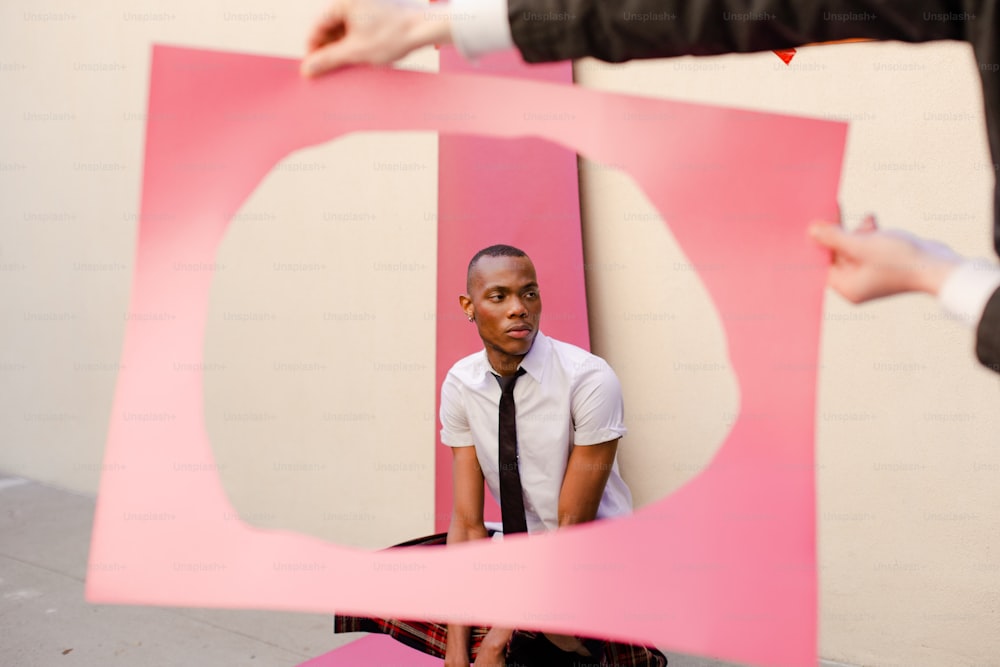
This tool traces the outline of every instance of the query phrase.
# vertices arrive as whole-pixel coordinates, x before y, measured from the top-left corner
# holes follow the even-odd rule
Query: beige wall
[[[206,410],[224,484],[243,516],[259,525],[294,529],[374,548],[432,528],[436,147],[434,135],[370,135],[352,137],[292,155],[264,181],[237,216],[218,259],[206,347]],[[96,491],[128,296],[138,199],[149,46],[152,41],[295,56],[321,1],[288,7],[264,2],[77,3],[16,0],[0,8],[0,166],[0,469],[84,492]],[[907,297],[854,309],[832,295],[825,310],[818,419],[822,656],[862,665],[988,665],[1000,657],[1000,483],[996,378],[974,364],[970,332],[943,318],[931,299]],[[576,66],[580,83],[610,90],[852,120],[840,201],[848,221],[875,210],[883,223],[941,238],[963,253],[989,256],[991,171],[974,60],[966,45],[868,44],[802,49],[789,68],[771,54],[609,65],[584,60]],[[737,408],[735,387],[727,371],[691,370],[690,359],[726,366],[725,342],[704,290],[668,232],[628,176],[584,162],[581,179],[594,349],[612,362],[624,383],[631,431],[622,448],[623,469],[641,503],[675,489],[704,465],[725,434]],[[402,174],[378,169],[377,162],[401,160],[428,165]],[[296,262],[326,265],[311,271],[287,271],[279,266]],[[414,67],[434,67],[431,51],[409,60]],[[344,370],[370,388],[362,392],[344,382]],[[287,370],[297,364],[323,364],[325,371]],[[408,272],[383,270],[396,263],[414,264]]]

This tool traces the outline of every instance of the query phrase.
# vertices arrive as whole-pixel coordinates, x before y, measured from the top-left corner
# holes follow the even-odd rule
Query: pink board
[[[315,82],[300,80],[296,60],[161,47],[154,50],[136,267],[120,373],[115,395],[91,550],[91,563],[122,563],[123,568],[89,568],[87,595],[92,602],[274,609],[449,619],[604,636],[754,664],[780,666],[813,665],[816,660],[816,592],[813,442],[818,338],[827,256],[805,237],[805,226],[814,219],[836,219],[836,197],[846,126],[840,123],[595,92],[571,86],[480,77],[352,68]],[[659,210],[692,264],[714,266],[701,275],[725,328],[741,399],[741,412],[709,467],[679,491],[626,517],[547,534],[451,547],[373,552],[340,546],[285,531],[267,531],[222,518],[233,511],[217,478],[189,475],[181,493],[171,472],[177,463],[214,463],[203,420],[202,377],[171,372],[174,362],[202,360],[211,275],[171,270],[176,261],[211,263],[232,216],[269,170],[292,150],[365,130],[429,130],[510,138],[532,136],[552,141],[629,173]],[[271,114],[270,133],[247,133],[225,121],[236,111]],[[198,580],[172,566],[195,559],[221,565]],[[352,114],[334,118],[318,110],[335,100],[350,100]],[[273,562],[310,562],[323,567],[276,570]],[[178,168],[186,164],[225,164],[212,171]],[[659,124],[621,122],[629,118],[660,118]]]
[[[500,242],[525,249],[540,271],[540,282],[545,286],[546,303],[559,307],[542,324],[547,335],[590,349],[583,261],[576,152],[537,138],[509,140],[473,135],[441,134],[439,141],[438,269],[436,387],[440,387],[454,362],[483,346],[474,328],[465,321],[457,305],[469,258],[481,248]],[[533,66],[526,65],[516,51],[499,52],[470,65],[451,47],[441,48],[440,70],[447,73],[472,72],[555,83],[572,83],[572,65],[566,62]],[[435,452],[435,532],[447,531],[452,509],[451,448],[443,445],[437,432]],[[487,493],[485,519],[500,522],[499,507]],[[435,390],[437,409],[440,405],[440,392]]]

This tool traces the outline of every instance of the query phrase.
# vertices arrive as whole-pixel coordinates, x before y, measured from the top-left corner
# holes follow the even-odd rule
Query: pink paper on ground
[[[302,663],[297,667],[359,667],[363,666],[380,667],[440,667],[443,662],[439,659],[410,648],[385,635],[373,635],[362,638],[335,650]]]
[[[294,60],[159,47],[154,52],[136,272],[119,379],[114,402],[91,551],[91,563],[122,563],[122,569],[89,569],[86,592],[90,601],[358,613],[487,623],[604,636],[755,664],[784,666],[816,664],[816,595],[813,442],[817,348],[826,256],[804,236],[805,225],[813,219],[832,219],[846,127],[838,123],[601,93],[568,86],[454,75],[355,69],[315,82],[301,81]],[[500,137],[538,136],[630,173],[661,213],[709,291],[722,319],[741,396],[741,413],[708,470],[674,494],[624,518],[543,535],[453,547],[367,552],[281,531],[264,531],[222,518],[232,510],[218,480],[200,475],[179,492],[170,473],[175,463],[213,463],[203,422],[201,376],[170,372],[175,361],[201,361],[211,275],[171,270],[174,262],[211,262],[232,215],[271,167],[291,151],[351,132],[368,130],[435,130]],[[234,112],[270,114],[270,134],[243,133],[226,121]],[[194,560],[220,564],[199,582],[174,565]],[[273,562],[315,563],[323,566],[291,570],[273,568]],[[329,114],[331,104],[343,108],[348,99],[350,114]]]

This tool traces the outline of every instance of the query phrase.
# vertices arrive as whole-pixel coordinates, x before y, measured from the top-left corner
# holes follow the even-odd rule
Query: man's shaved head
[[[483,342],[487,358],[493,370],[502,375],[512,374],[529,351],[538,332],[542,302],[535,269],[531,260],[523,250],[507,245],[493,245],[478,252],[469,263],[467,281],[467,293],[458,297],[459,304],[470,322],[475,322],[478,333]]]
[[[482,257],[527,257],[527,255],[523,250],[509,245],[501,244],[497,244],[482,249],[473,256],[469,263],[467,271],[467,284],[466,289],[467,293],[471,293],[472,289],[472,279],[475,266]]]

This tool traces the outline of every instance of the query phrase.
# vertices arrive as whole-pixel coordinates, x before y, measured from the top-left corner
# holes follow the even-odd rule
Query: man
[[[477,252],[468,265],[466,291],[458,301],[469,322],[474,323],[485,348],[458,361],[449,371],[441,389],[441,440],[453,450],[453,509],[447,545],[490,536],[484,520],[484,497],[486,487],[501,505],[504,534],[540,532],[631,513],[632,495],[619,473],[616,457],[618,441],[626,432],[620,383],[607,362],[583,349],[545,336],[540,330],[542,300],[534,265],[522,250],[506,245],[494,245]],[[477,667],[502,667],[507,663],[524,667],[586,667],[611,664],[620,667],[665,667],[667,658],[655,649],[594,639],[497,627],[472,629],[464,626],[337,616],[336,632],[383,632],[416,649],[445,658],[445,667],[468,667],[472,655]],[[406,543],[410,545],[439,543],[438,535]]]
[[[591,56],[610,61],[690,55],[704,55],[789,48],[815,42],[859,38],[908,41],[961,40],[972,44],[980,74],[994,171],[1000,168],[1000,40],[995,36],[1000,22],[1000,0],[972,0],[915,2],[875,0],[805,0],[801,2],[763,1],[739,3],[723,0],[460,0],[428,6],[400,0],[336,0],[312,31],[301,71],[311,77],[347,64],[391,62],[424,45],[452,43],[469,59],[516,45],[526,62],[540,62]],[[1000,291],[995,291],[989,301],[959,307],[977,319],[977,353],[984,364],[1000,373]],[[835,260],[830,283],[836,289],[837,266],[863,269],[849,275],[894,279],[871,267],[888,264],[901,245],[883,243],[884,233],[862,228],[850,243],[862,243],[865,251],[846,262]],[[979,294],[993,279],[988,273],[959,270],[957,261],[946,294]],[[1000,182],[994,192],[994,246],[1000,254]],[[845,240],[830,230],[813,233],[819,242]],[[884,296],[902,291],[885,284],[874,290]],[[836,254],[838,247],[825,242]]]
[[[618,516],[631,512],[631,493],[619,475],[616,459],[618,440],[625,432],[620,384],[606,361],[572,345],[546,337],[539,329],[542,303],[534,265],[522,250],[502,244],[480,250],[469,263],[466,292],[458,300],[469,321],[475,323],[485,349],[454,364],[441,387],[441,442],[453,448],[454,509],[448,535],[448,544],[487,537],[483,518],[484,484],[502,506],[505,531],[509,531],[508,508],[501,480],[504,464],[499,460],[498,407],[502,399],[501,380],[525,371],[514,383],[513,396],[516,411],[517,469],[520,476],[524,506],[523,513],[528,532],[544,531],[602,518]],[[502,664],[513,629],[493,627],[483,639],[476,664]],[[468,627],[449,625],[446,665],[464,665],[468,652]],[[577,638],[550,636],[550,640],[562,649],[586,655],[587,651]]]

